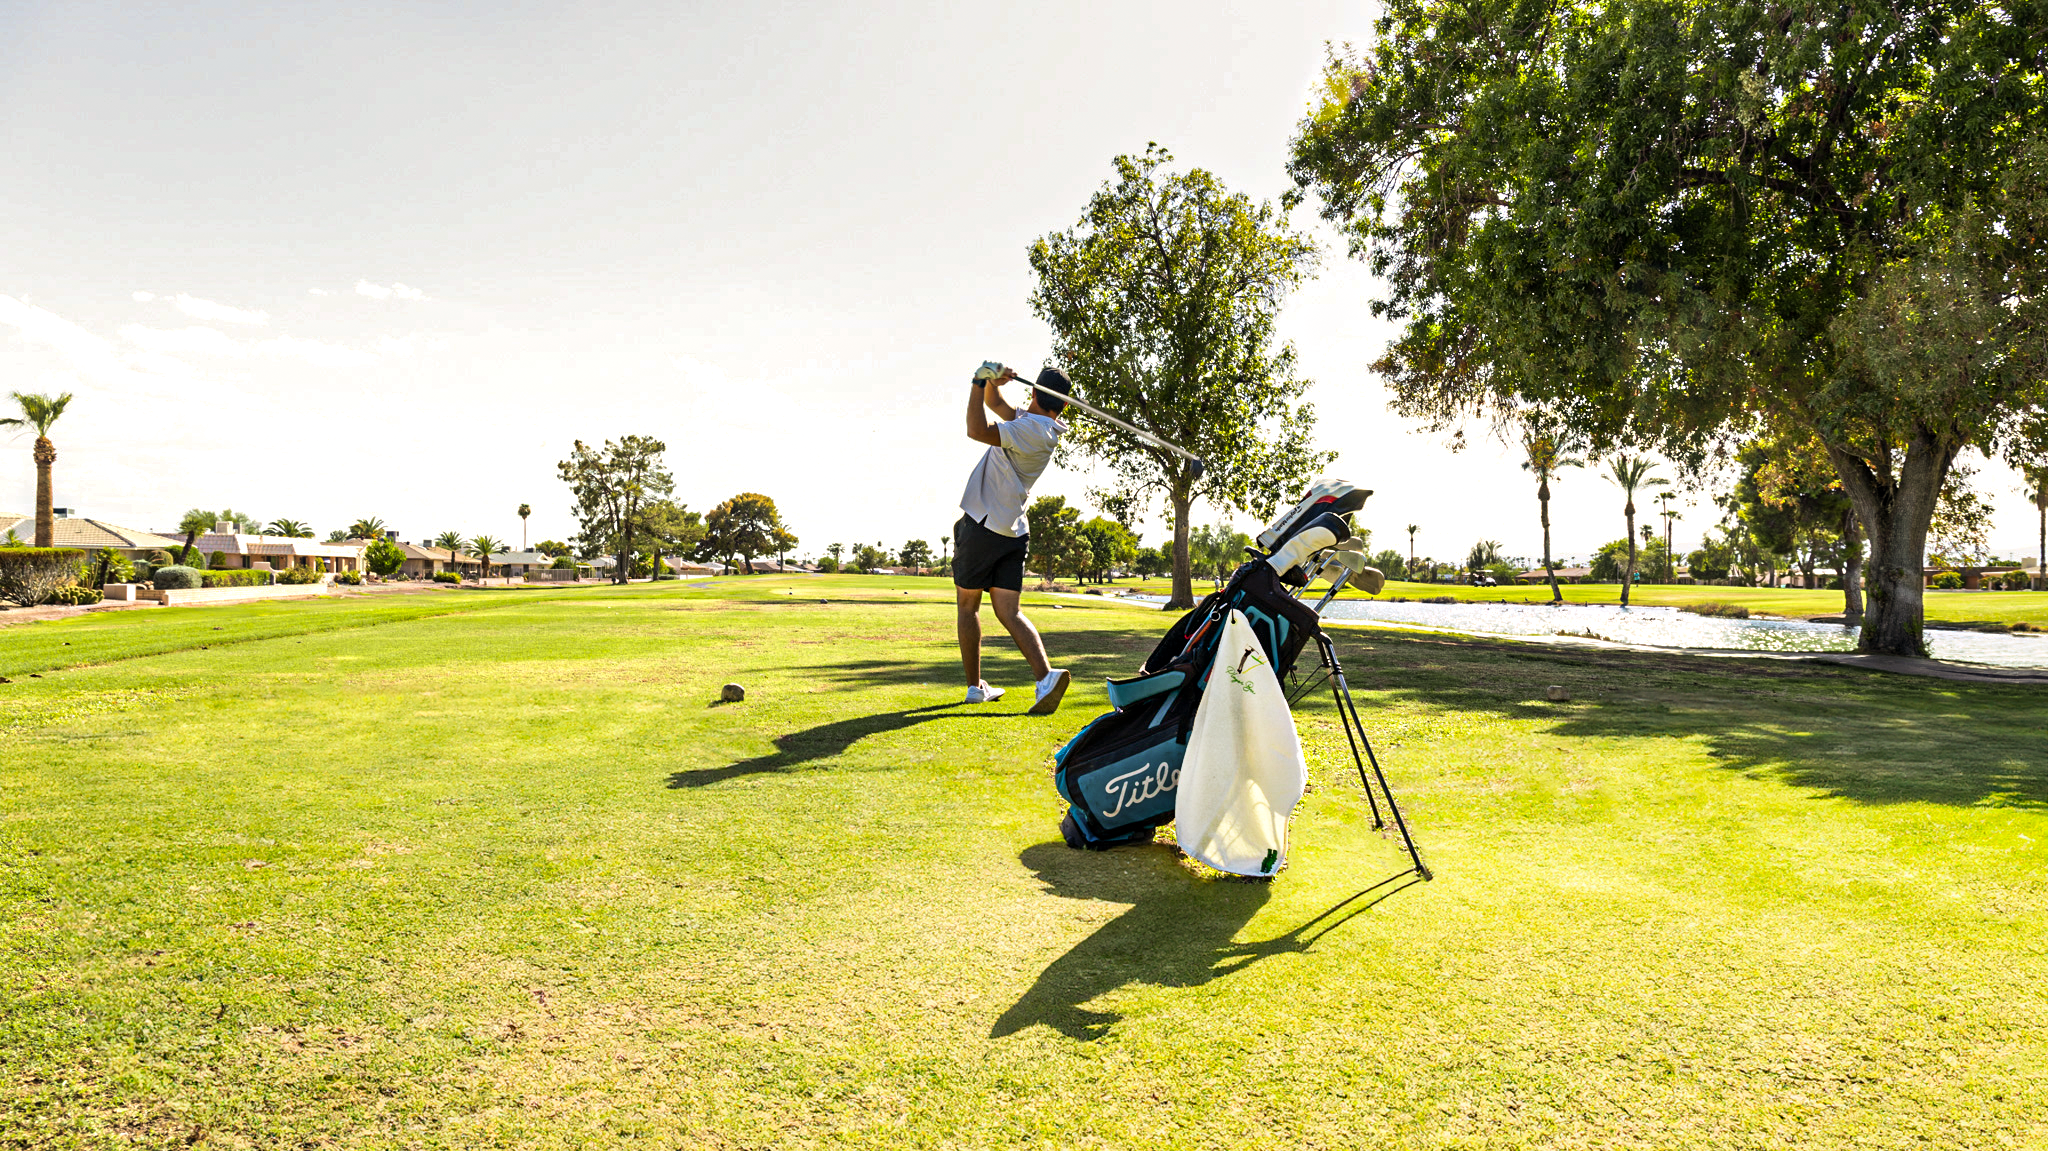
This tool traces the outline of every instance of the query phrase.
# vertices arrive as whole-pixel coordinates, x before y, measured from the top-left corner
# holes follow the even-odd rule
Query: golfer
[[[1005,693],[982,679],[980,605],[983,592],[989,593],[995,615],[1014,640],[1036,678],[1036,699],[1030,714],[1049,714],[1058,708],[1071,678],[1066,670],[1051,668],[1038,632],[1019,609],[1029,534],[1025,510],[1033,484],[1046,468],[1067,425],[1058,418],[1066,403],[1056,396],[1071,393],[1071,383],[1061,371],[1047,367],[1038,378],[1028,406],[1021,413],[1001,398],[1000,386],[1016,378],[1013,370],[1005,368],[991,378],[973,380],[966,413],[967,436],[989,447],[969,478],[960,504],[963,514],[955,526],[956,624],[969,705],[994,701]],[[990,411],[1001,419],[991,424]]]

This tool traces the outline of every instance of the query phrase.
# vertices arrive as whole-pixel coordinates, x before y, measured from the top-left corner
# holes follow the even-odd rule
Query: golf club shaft
[[[1198,476],[1205,467],[1204,461],[1193,453],[1149,433],[1110,413],[1077,398],[1049,388],[1043,390],[1043,394],[1054,397],[1118,426],[1144,442],[1184,457],[1195,464]],[[1013,380],[1037,392],[1036,385],[1017,377]]]

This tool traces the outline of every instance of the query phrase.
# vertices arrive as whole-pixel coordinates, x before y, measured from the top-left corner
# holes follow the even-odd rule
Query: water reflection
[[[1788,652],[1854,651],[1860,628],[1795,620],[1725,619],[1701,616],[1666,607],[1532,603],[1468,602],[1444,604],[1346,598],[1325,609],[1327,619],[1367,621],[1494,636],[1571,636],[1653,647]],[[2001,667],[2048,668],[2048,636],[1930,630],[1926,634],[1931,653],[1939,659]],[[1135,598],[1164,603],[1164,597],[1144,596]]]

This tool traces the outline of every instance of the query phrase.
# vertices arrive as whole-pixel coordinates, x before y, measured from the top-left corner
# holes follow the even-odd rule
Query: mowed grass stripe
[[[1327,701],[1298,712],[1316,786],[1297,818],[1293,865],[1271,885],[1198,875],[1163,847],[1083,855],[1058,845],[1048,754],[1103,707],[1101,677],[1129,674],[1171,616],[1034,601],[1029,605],[1077,685],[1059,716],[1025,718],[1023,691],[991,710],[960,707],[948,588],[930,580],[768,580],[689,591],[655,586],[128,659],[20,683],[0,745],[0,996],[0,1143],[41,1146],[284,1145],[1114,1146],[1868,1146],[2021,1144],[2042,1132],[2043,879],[2048,781],[2040,694],[1813,668],[1347,634],[1339,638],[1384,762],[1441,879],[1371,907],[1326,911],[1400,865],[1394,842],[1372,831]],[[989,678],[1021,689],[1029,673],[992,638]],[[728,679],[748,686],[746,704],[713,704]],[[1573,704],[1541,701],[1553,681],[1572,687]]]

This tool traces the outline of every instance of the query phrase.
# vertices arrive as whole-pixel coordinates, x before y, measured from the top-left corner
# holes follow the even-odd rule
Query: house
[[[155,550],[174,554],[182,540],[79,516],[70,508],[53,509],[55,515],[53,545],[62,548],[76,548],[92,552],[108,547],[130,561],[147,560]],[[33,515],[0,514],[0,540],[11,533],[24,544],[32,544],[35,538],[35,520]]]
[[[530,551],[494,552],[489,559],[493,574],[506,577],[524,576],[529,570],[550,568],[554,558],[544,552]]]
[[[453,555],[449,550],[425,545],[417,545],[404,541],[396,541],[406,557],[397,574],[400,578],[417,579],[428,579],[440,572],[454,570],[451,566]]]
[[[273,570],[297,566],[328,572],[363,572],[363,552],[369,541],[347,541],[340,543],[321,543],[311,539],[236,532],[234,523],[216,522],[214,529],[195,538],[194,546],[211,567],[232,568],[266,567]],[[172,547],[180,546],[183,540],[175,540]],[[217,564],[213,559],[217,552],[221,558]]]

